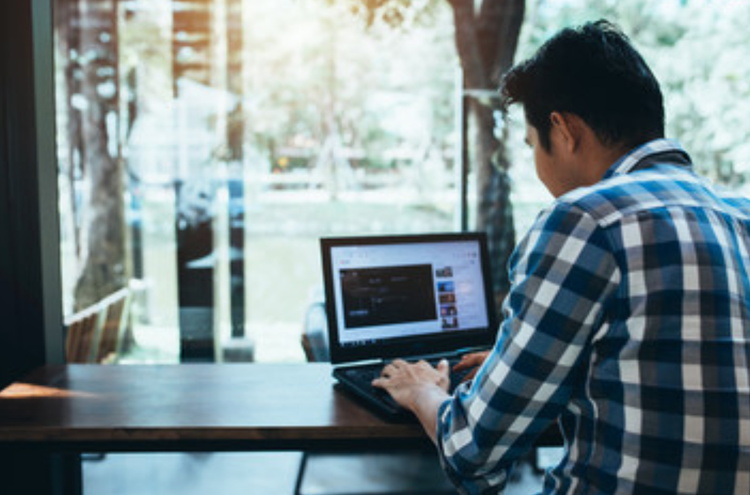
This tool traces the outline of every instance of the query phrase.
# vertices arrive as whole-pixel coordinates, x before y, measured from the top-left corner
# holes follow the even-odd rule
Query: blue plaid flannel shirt
[[[510,259],[512,288],[503,306],[504,318],[495,347],[472,383],[463,384],[439,410],[437,431],[438,448],[445,470],[464,494],[502,493],[514,461],[531,447],[536,437],[557,420],[565,441],[565,457],[545,474],[544,494],[750,494],[750,200],[713,187],[692,172],[689,158],[674,141],[659,139],[634,149],[612,166],[600,183],[564,194],[541,213]]]

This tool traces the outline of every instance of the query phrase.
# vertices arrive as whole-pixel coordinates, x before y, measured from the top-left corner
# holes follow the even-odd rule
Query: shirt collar
[[[633,149],[624,155],[611,166],[604,175],[602,179],[606,179],[618,175],[626,174],[637,169],[645,168],[656,163],[665,163],[690,168],[692,165],[690,157],[676,140],[662,138],[648,142]]]

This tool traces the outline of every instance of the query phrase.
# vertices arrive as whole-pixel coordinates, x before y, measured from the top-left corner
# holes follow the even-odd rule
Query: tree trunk
[[[118,87],[116,51],[112,45],[116,39],[116,0],[80,0],[80,16],[79,21],[81,54],[86,54],[87,59],[80,63],[83,75],[81,87],[85,107],[82,112],[81,125],[82,140],[80,152],[89,190],[83,223],[83,259],[82,268],[75,288],[75,309],[79,310],[91,305],[127,284],[125,256],[125,230],[123,196],[123,173],[121,159],[110,148],[110,140],[117,140],[117,135],[111,136],[107,124],[107,115],[117,113],[117,91],[112,95],[101,94],[101,89],[106,83]],[[115,71],[105,79],[99,74],[108,72],[101,69]]]
[[[54,10],[55,22],[55,28],[57,36],[57,49],[56,56],[64,68],[65,80],[64,95],[59,95],[65,98],[66,125],[65,129],[67,141],[65,152],[65,161],[60,164],[61,171],[65,173],[68,182],[69,192],[68,198],[72,219],[74,250],[77,258],[81,257],[81,230],[79,210],[80,206],[76,200],[76,178],[82,171],[80,158],[82,150],[81,135],[81,113],[73,103],[73,96],[80,93],[80,65],[70,55],[75,52],[80,53],[80,40],[78,35],[80,31],[72,26],[79,24],[80,15],[77,2],[60,2]]]
[[[511,67],[516,49],[524,14],[525,0],[484,0],[477,13],[474,0],[448,0],[453,8],[455,28],[456,44],[464,75],[464,86],[470,96],[470,112],[474,122],[472,139],[479,198],[476,229],[487,231],[493,266],[493,287],[497,298],[501,299],[508,289],[507,264],[515,244],[515,234],[510,196],[510,182],[508,178],[509,161],[505,145],[506,132],[498,138],[495,134],[495,113],[497,109],[497,99],[492,96],[497,87],[500,76]]]

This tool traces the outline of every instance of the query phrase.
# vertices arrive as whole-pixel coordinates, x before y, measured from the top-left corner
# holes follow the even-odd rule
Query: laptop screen
[[[442,352],[493,343],[496,331],[493,300],[489,283],[489,269],[485,237],[481,232],[421,235],[336,238],[321,239],[331,358],[332,362],[339,362],[400,356],[405,357]]]

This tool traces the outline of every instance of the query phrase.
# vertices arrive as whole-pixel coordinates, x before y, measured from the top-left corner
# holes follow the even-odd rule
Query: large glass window
[[[318,238],[330,235],[448,231],[460,228],[457,165],[461,79],[447,6],[398,29],[375,22],[368,29],[345,5],[315,0],[59,0],[56,21],[60,211],[65,308],[68,316],[81,312],[122,287],[130,288],[129,325],[121,345],[120,362],[252,359],[264,361],[304,359],[299,339],[310,309],[322,299]]]

